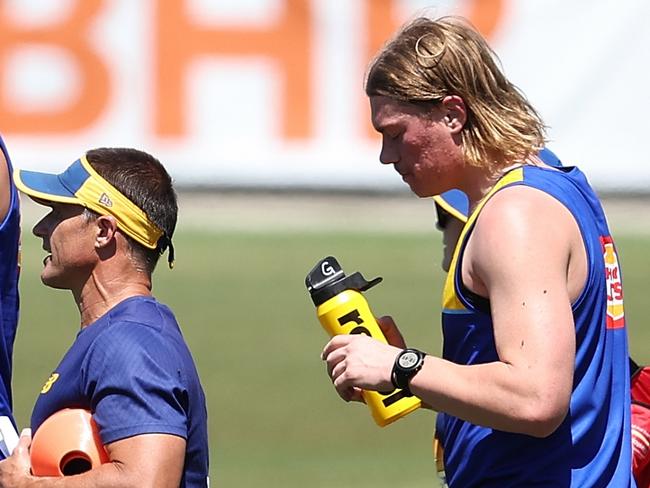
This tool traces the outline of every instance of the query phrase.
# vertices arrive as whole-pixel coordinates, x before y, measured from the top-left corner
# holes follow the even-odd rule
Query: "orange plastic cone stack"
[[[88,410],[82,409],[64,409],[55,413],[43,422],[34,435],[30,449],[32,472],[35,476],[49,476],[60,477],[78,474],[95,468],[109,460],[100,438],[97,426]]]

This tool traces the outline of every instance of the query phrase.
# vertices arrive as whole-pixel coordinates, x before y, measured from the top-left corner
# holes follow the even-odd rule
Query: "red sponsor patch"
[[[606,327],[609,329],[615,329],[625,327],[623,299],[623,289],[618,258],[614,244],[611,236],[600,236],[602,246],[605,268],[607,296],[607,318]]]

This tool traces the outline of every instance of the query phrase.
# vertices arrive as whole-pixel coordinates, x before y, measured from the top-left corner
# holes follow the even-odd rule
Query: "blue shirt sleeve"
[[[94,418],[98,425],[102,441],[106,444],[136,435],[159,433],[176,435],[187,439],[188,425],[188,397],[174,344],[153,327],[133,322],[113,323],[95,339],[88,351],[81,372],[82,385],[86,397],[90,399]]]

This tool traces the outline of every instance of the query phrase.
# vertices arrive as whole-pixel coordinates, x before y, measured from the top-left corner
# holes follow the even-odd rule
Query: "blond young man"
[[[544,143],[544,124],[530,103],[502,73],[487,42],[462,20],[451,18],[435,20],[420,18],[408,24],[384,47],[369,68],[366,84],[375,129],[382,134],[381,163],[392,165],[417,196],[428,197],[456,188],[468,195],[470,216],[459,238],[443,294],[443,357],[382,344],[366,336],[336,336],[326,345],[322,354],[337,391],[346,400],[359,400],[361,389],[384,391],[397,387],[410,391],[437,411],[447,480],[451,488],[552,486],[561,487],[632,486],[628,354],[618,259],[600,203],[579,168],[556,169],[543,163],[536,154]]]

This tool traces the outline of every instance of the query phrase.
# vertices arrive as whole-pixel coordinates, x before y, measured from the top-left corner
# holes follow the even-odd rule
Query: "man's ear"
[[[465,103],[463,99],[456,95],[448,95],[442,101],[442,105],[444,112],[444,121],[454,135],[461,132],[462,129],[467,121],[467,111]]]
[[[98,249],[104,248],[112,242],[118,229],[116,220],[113,216],[107,215],[101,215],[95,221],[96,229],[95,248]]]

